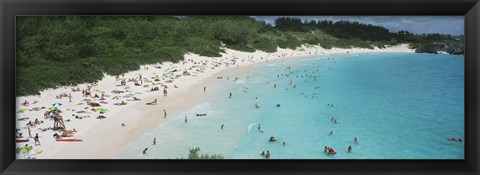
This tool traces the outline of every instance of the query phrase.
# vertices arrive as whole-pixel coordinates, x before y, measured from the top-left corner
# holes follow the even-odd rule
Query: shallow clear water
[[[145,134],[136,141],[125,147],[115,158],[141,159],[148,158],[185,158],[188,154],[188,148],[201,147],[202,153],[221,154],[226,158],[243,159],[261,159],[260,152],[270,150],[272,159],[464,159],[464,143],[447,141],[447,137],[464,138],[464,56],[396,53],[394,54],[344,54],[320,57],[302,58],[253,66],[245,70],[227,73],[204,93],[198,92],[205,102],[160,125],[150,133]],[[336,155],[327,155],[323,152],[326,145],[338,151]],[[145,147],[149,147],[148,154],[144,155],[140,153]],[[272,143],[267,140],[274,135],[278,141]],[[195,117],[196,113],[207,113],[205,117]],[[154,136],[158,141],[156,146],[151,145]],[[352,146],[353,152],[347,153],[347,146]],[[332,116],[337,120],[337,125],[331,121]],[[358,136],[358,145],[352,140]],[[261,133],[256,127],[261,123]],[[257,102],[261,106],[257,110],[255,106]],[[232,98],[228,98],[229,92],[233,94]],[[219,129],[223,123],[225,129]],[[334,104],[332,108],[326,104]],[[188,122],[184,123],[187,115]],[[328,134],[333,130],[333,135]]]

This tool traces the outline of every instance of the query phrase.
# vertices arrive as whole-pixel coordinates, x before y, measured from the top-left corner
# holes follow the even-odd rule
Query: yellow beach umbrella
[[[49,109],[50,111],[54,111],[59,110],[58,107],[50,107]]]
[[[22,113],[23,117],[25,117],[25,112],[29,110],[27,109],[21,109],[16,113]]]
[[[94,90],[93,91],[93,92],[100,93],[105,93],[105,92],[101,90],[96,89]]]
[[[41,154],[43,151],[44,150],[34,149],[34,153],[37,154]]]
[[[22,109],[21,109],[17,112],[19,113],[23,113],[29,110],[24,108]]]

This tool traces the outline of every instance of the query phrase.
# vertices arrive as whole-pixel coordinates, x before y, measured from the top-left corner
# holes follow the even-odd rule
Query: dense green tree
[[[440,46],[455,54],[462,54],[463,50],[449,48],[450,44],[462,49],[463,37],[453,37],[448,35],[434,34],[415,35],[407,31],[391,32],[384,27],[345,21],[303,21],[297,18],[278,18],[275,22],[275,27],[247,16],[21,16],[16,18],[16,29],[17,95],[28,95],[37,94],[42,90],[55,87],[90,82],[103,78],[103,74],[114,75],[138,69],[140,65],[166,61],[176,62],[183,59],[183,55],[189,52],[204,56],[219,57],[223,51],[220,43],[226,44],[227,48],[250,52],[257,50],[268,52],[275,52],[277,47],[294,49],[304,44],[319,45],[328,49],[334,47],[349,48],[353,47],[370,48],[408,42],[420,52],[435,52]]]

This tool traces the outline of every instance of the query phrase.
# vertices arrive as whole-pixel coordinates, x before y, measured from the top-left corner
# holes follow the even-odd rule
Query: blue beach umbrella
[[[57,107],[61,106],[63,104],[58,102],[57,102],[53,104],[52,105],[52,106]]]

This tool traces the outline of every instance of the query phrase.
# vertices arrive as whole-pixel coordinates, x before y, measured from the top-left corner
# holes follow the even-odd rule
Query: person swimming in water
[[[454,138],[448,138],[449,141],[459,142],[463,142],[463,140],[459,138],[458,140]]]
[[[265,158],[268,159],[270,158],[270,153],[267,149],[267,152]]]
[[[358,138],[356,136],[354,139],[354,143],[358,144]]]
[[[262,153],[261,152],[260,156],[265,156],[265,152],[263,150]]]
[[[276,142],[276,138],[273,136],[271,136],[269,140],[270,141],[274,142],[275,140]]]
[[[350,153],[352,152],[352,147],[350,145],[347,149],[347,152]]]

